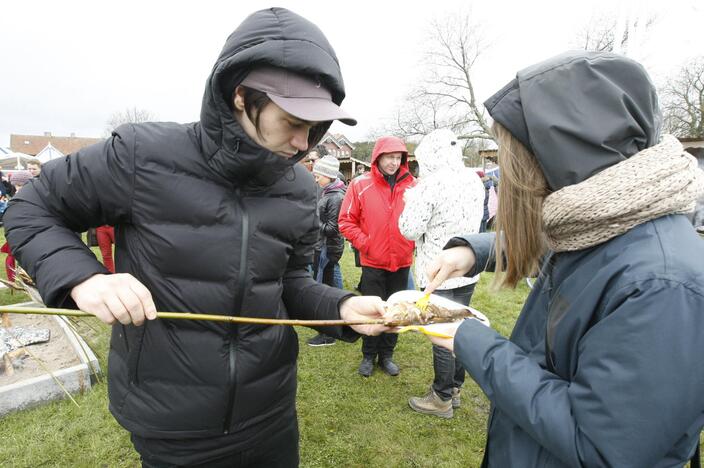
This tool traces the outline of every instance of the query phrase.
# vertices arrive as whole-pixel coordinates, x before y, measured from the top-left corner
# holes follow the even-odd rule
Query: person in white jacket
[[[416,186],[407,190],[405,197],[405,208],[399,219],[399,230],[403,236],[416,242],[416,253],[415,268],[417,285],[422,289],[429,283],[425,273],[431,261],[436,257],[451,238],[466,232],[478,233],[483,215],[484,186],[475,171],[464,166],[462,154],[462,144],[450,129],[438,129],[425,136],[415,151],[420,170],[420,179]],[[460,406],[460,389],[465,379],[465,370],[449,351],[434,344],[433,354],[434,380],[428,393],[422,397],[409,398],[409,404],[414,411],[451,419],[454,409]],[[479,276],[447,279],[434,293],[468,306]]]

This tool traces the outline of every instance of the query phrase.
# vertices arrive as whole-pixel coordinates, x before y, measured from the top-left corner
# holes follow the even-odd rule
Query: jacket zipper
[[[406,172],[399,178],[395,181],[394,186],[391,190],[392,197],[392,201],[394,197],[394,190],[399,183],[400,183],[407,178],[411,174],[408,172]]]
[[[238,284],[236,300],[234,311],[238,315],[241,311],[246,282],[246,272],[249,232],[249,215],[243,202],[240,189],[236,189],[236,198],[242,213],[242,237],[238,278]],[[230,323],[229,356],[229,372],[228,383],[229,393],[223,429],[224,435],[229,433],[236,394],[236,345],[237,325]]]

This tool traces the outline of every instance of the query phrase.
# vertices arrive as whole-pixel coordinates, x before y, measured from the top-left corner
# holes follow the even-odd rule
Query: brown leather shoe
[[[424,414],[426,414],[448,419],[453,417],[453,413],[452,400],[443,401],[437,393],[431,387],[429,392],[422,397],[413,397],[409,399],[409,406],[415,411]]]

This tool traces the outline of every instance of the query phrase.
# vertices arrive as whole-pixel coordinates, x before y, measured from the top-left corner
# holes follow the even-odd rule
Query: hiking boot
[[[426,414],[448,419],[453,417],[453,413],[452,400],[443,401],[435,391],[431,387],[430,391],[422,397],[411,397],[409,400],[409,406],[415,411],[424,414]]]
[[[318,334],[312,338],[307,341],[307,345],[315,347],[335,345],[336,339],[323,334]]]
[[[374,365],[374,359],[369,357],[364,357],[359,366],[358,373],[364,377],[370,377],[373,371]]]
[[[455,409],[460,408],[461,404],[460,388],[454,387],[451,391],[452,397],[451,402],[452,400],[452,408]]]
[[[396,376],[400,374],[400,370],[397,364],[393,362],[391,358],[384,358],[380,360],[379,365],[382,370],[387,374],[391,376]]]

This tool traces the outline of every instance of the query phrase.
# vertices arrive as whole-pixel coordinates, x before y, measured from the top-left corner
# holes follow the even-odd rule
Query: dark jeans
[[[339,258],[330,258],[327,254],[327,247],[325,246],[319,251],[315,251],[313,269],[313,278],[317,281],[327,285],[341,289],[343,289],[343,280],[341,270],[339,263]]]
[[[444,401],[450,400],[452,396],[451,392],[454,387],[459,388],[463,385],[465,378],[465,370],[459,361],[455,359],[452,353],[445,348],[433,344],[433,357],[434,379],[432,386],[433,389],[440,397]],[[475,288],[476,283],[457,288],[445,290],[435,290],[434,294],[454,301],[463,305],[469,305]]]
[[[142,468],[175,468],[185,466],[193,468],[229,468],[233,467],[242,468],[268,467],[275,468],[295,468],[299,466],[299,433],[297,423],[285,430],[276,432],[264,440],[260,445],[223,457],[196,464],[176,465],[142,457]]]
[[[362,273],[360,283],[360,292],[364,295],[380,296],[382,300],[386,300],[392,293],[407,289],[408,281],[409,267],[403,268],[395,272],[369,267],[362,267]],[[394,349],[399,336],[395,333],[383,333],[378,336],[362,336],[362,354],[366,357],[373,359],[378,355],[380,359],[392,358]]]

